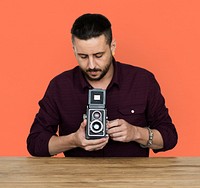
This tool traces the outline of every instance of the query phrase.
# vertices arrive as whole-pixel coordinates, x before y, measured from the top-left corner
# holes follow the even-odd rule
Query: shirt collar
[[[93,87],[89,84],[84,75],[80,68],[79,66],[80,83],[83,89],[87,88],[91,88]]]
[[[120,76],[119,71],[119,64],[114,58],[113,56],[113,62],[114,72],[113,77],[107,89],[108,89],[116,85],[117,86],[119,87],[120,86],[119,82],[120,84],[120,79],[119,74]]]

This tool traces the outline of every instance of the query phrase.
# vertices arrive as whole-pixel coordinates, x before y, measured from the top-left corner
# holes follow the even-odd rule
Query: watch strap
[[[153,140],[154,134],[152,130],[148,127],[145,128],[148,130],[149,136],[148,140],[146,145],[141,144],[140,143],[141,147],[146,148],[152,145],[153,144]]]

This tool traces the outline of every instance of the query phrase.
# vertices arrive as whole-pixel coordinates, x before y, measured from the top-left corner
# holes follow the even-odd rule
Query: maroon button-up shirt
[[[123,119],[133,125],[144,127],[148,126],[152,129],[156,129],[161,133],[164,143],[164,148],[160,150],[154,150],[154,152],[165,151],[171,149],[176,145],[178,136],[176,130],[168,113],[168,109],[166,108],[164,99],[160,91],[160,87],[155,79],[153,74],[146,70],[141,68],[113,61],[114,65],[114,76],[106,91],[106,104],[108,120]],[[73,69],[65,72],[52,79],[43,98],[39,103],[40,107],[39,111],[36,116],[27,139],[27,148],[31,155],[36,156],[50,156],[48,149],[48,143],[53,134],[55,136],[59,129],[59,135],[67,135],[76,131],[77,131],[80,125],[83,120],[83,116],[86,112],[86,108],[88,100],[88,91],[91,87],[85,79],[83,74],[78,66]],[[84,149],[78,148],[73,149],[64,152],[65,156],[77,156],[106,157],[145,157],[149,156],[149,148],[143,148],[137,143],[133,141],[128,143],[117,142],[110,139],[107,145],[103,149],[96,151],[85,151]]]

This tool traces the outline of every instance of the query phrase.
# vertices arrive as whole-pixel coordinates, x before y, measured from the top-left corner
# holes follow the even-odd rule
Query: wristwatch
[[[145,128],[148,130],[149,134],[149,138],[146,145],[140,144],[141,147],[146,148],[152,145],[153,144],[153,140],[154,134],[152,130],[148,127]]]

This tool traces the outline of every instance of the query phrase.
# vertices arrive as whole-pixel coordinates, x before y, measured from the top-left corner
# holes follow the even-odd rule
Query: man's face
[[[111,44],[112,45],[107,44],[106,39],[104,35],[101,35],[101,36],[93,38],[86,40],[81,40],[75,37],[73,44],[73,47],[75,55],[81,69],[84,73],[87,79],[91,81],[98,81],[100,80],[108,74],[110,70],[112,62],[112,51],[114,51],[115,47],[115,45]]]

